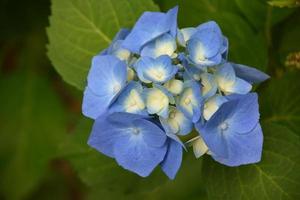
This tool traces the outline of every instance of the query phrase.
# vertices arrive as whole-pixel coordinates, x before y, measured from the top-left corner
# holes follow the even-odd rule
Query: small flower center
[[[156,74],[157,78],[161,79],[163,75],[163,74],[159,72]]]
[[[138,135],[140,132],[141,131],[137,128],[133,128],[132,131],[132,132],[134,135]]]
[[[224,131],[228,129],[228,123],[226,122],[222,122],[224,123],[221,123],[220,127],[222,131]]]
[[[162,80],[164,76],[164,74],[163,70],[159,69],[155,71],[154,74],[154,75],[158,80]]]
[[[186,98],[184,101],[185,104],[188,105],[191,103],[191,99],[190,98]]]
[[[201,61],[205,61],[206,59],[206,58],[203,54],[199,54],[198,56],[198,60]]]

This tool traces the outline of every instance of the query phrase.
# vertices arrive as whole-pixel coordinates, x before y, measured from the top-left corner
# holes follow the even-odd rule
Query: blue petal
[[[220,52],[221,52],[222,56],[223,59],[227,60],[228,56],[228,51],[229,43],[227,38],[223,36],[223,43],[222,48]]]
[[[232,65],[237,76],[242,79],[250,83],[255,84],[260,83],[270,78],[270,76],[254,68],[239,64],[233,64],[232,62]]]
[[[217,23],[214,21],[209,21],[204,23],[203,23],[199,25],[196,29],[198,30],[196,31],[204,31],[208,29],[209,30],[213,32],[215,32],[219,34],[220,35],[222,34],[221,30]]]
[[[186,135],[190,133],[191,133],[191,132],[193,129],[193,123],[187,118],[183,118],[180,122],[179,120],[180,128],[180,133],[179,131],[178,135]]]
[[[88,75],[88,85],[85,90],[82,104],[83,114],[94,119],[102,114],[106,111],[108,107],[114,100],[125,85],[127,77],[127,71],[125,63],[121,61],[117,58],[113,56],[109,55],[103,56],[95,56],[93,59],[91,68]]]
[[[174,65],[173,65],[171,60],[170,57],[164,55],[159,57],[155,60],[156,66],[148,67],[149,70],[152,70],[157,71],[158,68],[161,68],[164,72],[165,70],[165,77],[161,82],[159,78],[157,81],[157,77],[154,76],[146,70],[145,71],[145,76],[147,77],[151,76],[152,81],[158,83],[163,83],[173,78],[177,72],[178,70],[178,68]]]
[[[228,158],[224,158],[216,156],[213,155],[213,158],[217,161],[228,166],[237,166],[246,164],[255,163],[259,162],[261,159],[262,148],[263,142],[263,136],[261,127],[259,123],[258,123],[254,129],[249,132],[245,134],[238,134],[232,135],[228,141],[229,150],[229,154]]]
[[[189,59],[194,63],[197,65],[204,66],[211,66],[216,65],[221,63],[222,59],[222,58],[221,54],[224,53],[224,38],[219,27],[215,22],[211,21],[198,26],[197,29],[196,33],[194,33],[189,41],[188,40],[187,47],[187,51],[189,55]]]
[[[204,66],[208,66],[208,67],[217,65],[221,64],[222,60],[222,55],[219,53],[214,56],[199,63],[200,67]]]
[[[222,61],[222,56],[219,52],[218,54],[206,60],[203,61],[203,63],[202,61],[200,65],[208,66],[211,67],[209,66],[219,65]]]
[[[147,119],[135,119],[132,124],[136,127],[138,127],[140,131],[143,136],[143,139],[148,146],[155,147],[161,147],[164,145],[167,138],[166,134],[165,134],[161,128],[152,122]]]
[[[206,125],[208,124],[203,125],[199,122],[196,124],[195,125],[196,129],[200,135],[203,139],[209,150],[213,152],[213,154],[224,158],[227,158],[229,153],[228,152],[228,148],[226,138],[220,131],[218,128],[218,123],[222,123],[218,121],[219,122],[214,122],[210,122],[210,124]]]
[[[145,109],[145,104],[142,96],[143,90],[143,88],[141,84],[137,82],[131,81],[124,89],[118,97],[116,101],[111,105],[110,112],[125,112],[146,115],[147,113]]]
[[[192,27],[187,27],[189,28],[184,28],[179,30],[177,36],[178,43],[182,46],[185,47],[187,42],[196,31],[196,28]]]
[[[150,57],[142,57],[138,59],[135,64],[134,67],[137,73],[137,75],[140,81],[144,82],[145,83],[151,83],[151,81],[145,78],[144,75],[144,71],[147,65],[148,66],[152,66],[154,62],[154,59]]]
[[[199,68],[198,65],[196,68],[195,65],[190,63],[188,59],[188,58],[185,57],[185,55],[179,54],[179,58],[181,61],[182,65],[184,69],[184,73],[183,76],[184,80],[191,80],[200,81],[201,77],[200,76],[202,73],[207,71],[208,70],[204,67]]]
[[[232,83],[234,82],[236,77],[235,78],[235,73],[233,68],[231,64],[229,63],[224,63],[223,65],[219,66],[218,70],[217,68],[216,77],[217,81],[219,81],[221,85],[224,82],[232,82]]]
[[[226,92],[233,93],[241,94],[245,94],[251,91],[252,87],[253,86],[249,83],[239,78],[236,78],[235,82],[234,83],[231,88],[228,88]]]
[[[116,124],[110,122],[109,119],[108,115],[103,115],[95,120],[90,137],[89,136],[88,143],[89,145],[105,155],[110,157],[114,157],[113,148],[114,145],[118,137],[124,137],[124,136],[119,130],[120,126],[119,128]]]
[[[135,125],[137,126],[141,132],[137,135],[131,133],[131,137],[123,137],[115,142],[114,149],[114,154],[118,164],[127,169],[144,177],[148,176],[159,163],[163,160],[167,150],[167,146],[165,145],[158,147],[154,147],[152,146],[156,139],[158,135],[164,136],[165,140],[165,133],[155,125],[153,124],[145,124],[146,121],[138,120]],[[151,123],[150,121],[146,123]]]
[[[200,69],[192,65],[186,64],[184,65],[183,65],[185,70],[184,75],[184,79],[187,80],[191,80],[200,81],[201,77],[201,73],[203,73],[203,70]]]
[[[205,120],[209,120],[214,113],[218,110],[221,105],[227,101],[229,101],[223,96],[219,95],[215,95],[207,100],[204,105],[203,116]]]
[[[107,114],[107,123],[111,123],[115,125],[117,127],[127,126],[129,124],[133,124],[131,123],[135,120],[141,119],[145,119],[149,120],[151,119],[150,116],[141,115],[137,114],[128,113],[124,112],[116,112],[118,113]]]
[[[189,39],[187,46],[187,50],[189,54],[188,57],[190,61],[196,65],[203,66],[211,66],[220,64],[222,60],[222,57],[220,53],[216,52],[215,51],[216,54],[209,56],[209,54],[210,50],[206,49],[208,47],[206,47],[197,39],[191,39],[190,41]]]
[[[95,95],[102,96],[107,96],[105,95],[111,96],[111,99],[124,87],[126,82],[127,76],[127,71],[126,64],[114,56],[108,55],[103,56],[95,56],[92,61],[92,65],[88,75],[88,86]]]
[[[258,122],[259,118],[257,95],[254,93],[244,95],[232,95],[227,97],[229,101],[223,104],[218,110],[208,121],[206,124],[197,123],[196,127],[202,137],[209,148],[215,156],[225,158],[229,158],[230,143],[227,141],[230,140],[232,136],[237,134],[239,135],[246,134],[254,128]]]
[[[86,87],[84,93],[82,107],[82,113],[86,116],[90,118],[95,119],[99,116],[106,112],[108,107],[109,107],[111,99],[111,96],[109,95],[99,96],[95,94],[91,91],[89,87]]]
[[[174,38],[169,34],[167,34],[167,33],[163,35],[154,40],[148,44],[145,45],[141,52],[141,56],[147,56],[151,57],[156,58],[162,55],[167,55],[171,57],[175,51],[176,49],[176,42]]]
[[[236,104],[234,112],[233,112],[228,121],[230,123],[230,127],[239,133],[243,133],[248,132],[253,129],[258,122],[259,118],[259,112],[258,97],[256,93],[248,93],[250,94],[242,95],[236,95],[238,94],[227,96],[225,97],[231,101],[235,101],[238,100],[238,103]]]
[[[225,135],[220,128],[220,125],[231,115],[235,108],[237,103],[237,101],[231,101],[223,104],[213,115],[207,122],[208,123],[203,124],[199,122],[195,125],[196,129],[205,142],[209,149],[211,151],[216,155],[225,158],[229,157],[228,156],[228,148],[226,139]]]
[[[177,12],[178,8],[176,7],[166,13],[156,12],[144,12],[142,16],[138,20],[130,33],[124,41],[123,46],[125,49],[129,49],[130,51],[135,53],[139,53],[142,47],[147,43],[151,41],[161,35],[165,33],[170,32],[175,38],[177,29]]]
[[[139,78],[144,82],[149,83],[153,82],[156,83],[163,83],[173,78],[179,69],[176,66],[172,65],[171,59],[167,56],[161,56],[155,59],[148,57],[141,57],[137,63],[136,64],[137,73]]]
[[[202,95],[204,99],[206,99],[211,97],[216,94],[217,89],[217,85],[216,83],[213,75],[209,73],[204,73],[200,75],[201,79],[201,83],[203,87],[202,88]]]
[[[223,38],[221,34],[214,29],[210,29],[208,28],[206,29],[198,30],[191,38],[188,43],[188,50],[196,51],[193,53],[200,53],[207,58],[213,57],[214,56],[220,52],[221,49],[222,51]],[[192,44],[195,43],[193,47],[195,48],[193,48],[189,47],[189,44]],[[202,52],[197,52],[199,51],[204,51]],[[188,52],[191,53],[191,51]]]
[[[144,117],[143,116],[127,113],[114,113],[114,114],[102,116],[96,119],[90,138],[88,143],[94,148],[108,156],[115,158],[119,165],[142,176],[148,176],[155,167],[164,159],[167,149],[166,140],[167,136],[161,128]]]
[[[220,43],[222,43],[221,48],[220,47],[219,52],[222,54],[226,52],[228,48],[228,41],[226,37],[222,36],[222,32],[220,28],[216,22],[214,21],[209,21],[207,22],[202,24],[197,27],[197,32],[203,33],[207,32],[214,33],[216,35],[214,40],[218,40],[219,42],[219,38],[222,42]]]
[[[226,63],[219,67],[219,68],[216,74],[216,79],[219,87],[223,92],[228,93],[232,93],[245,94],[249,92],[252,88],[252,85],[249,83],[241,79],[236,77],[234,69],[231,63]]]
[[[182,159],[182,147],[179,143],[174,140],[170,139],[169,142],[168,149],[165,157],[162,163],[161,164],[162,169],[167,176],[171,179],[174,179],[181,165]]]
[[[115,144],[114,149],[115,157],[119,165],[126,169],[131,171],[143,177],[147,177],[154,169],[163,159],[166,152],[166,147],[155,148],[147,146],[143,141],[136,141],[138,140],[133,141],[128,138],[124,138],[124,140],[119,141]]]
[[[178,143],[187,151],[186,146],[184,144],[176,134],[169,132],[166,131],[166,135],[171,139],[176,141]]]
[[[176,104],[179,110],[184,113],[185,116],[189,119],[195,123],[199,120],[201,113],[202,105],[201,88],[199,84],[197,82],[193,81],[186,81],[185,84],[184,90],[177,100]]]
[[[175,39],[177,35],[177,28],[178,30],[177,23],[178,7],[179,6],[175,6],[175,7],[171,9],[166,13],[167,17],[167,21],[166,23],[170,25],[170,33]]]

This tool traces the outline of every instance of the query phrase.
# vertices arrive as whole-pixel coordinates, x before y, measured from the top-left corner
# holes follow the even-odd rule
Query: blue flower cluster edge
[[[83,96],[82,111],[85,116],[94,119],[94,124],[88,141],[88,145],[105,155],[114,159],[122,167],[143,177],[148,177],[156,167],[160,166],[162,170],[170,179],[174,179],[181,166],[183,153],[188,147],[192,147],[196,159],[208,153],[215,161],[228,166],[237,166],[259,162],[261,158],[263,141],[263,135],[259,120],[258,95],[252,91],[252,85],[260,83],[268,79],[268,75],[254,68],[228,61],[229,41],[223,34],[217,23],[213,21],[206,22],[196,27],[178,28],[177,23],[178,6],[165,13],[159,12],[144,12],[132,29],[121,29],[117,34],[108,48],[94,56],[87,79],[87,84]],[[195,129],[197,136],[188,141],[182,141],[182,137],[191,134]]]

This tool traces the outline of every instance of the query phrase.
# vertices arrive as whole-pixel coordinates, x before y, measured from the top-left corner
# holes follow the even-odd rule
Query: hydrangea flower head
[[[261,157],[263,137],[259,121],[258,98],[256,93],[251,92],[252,85],[265,81],[269,76],[259,70],[243,65],[227,61],[228,47],[229,42],[215,21],[211,21],[201,24],[197,27],[190,27],[179,29],[177,25],[177,18],[178,6],[165,13],[159,12],[145,12],[138,20],[132,29],[121,29],[116,35],[109,47],[93,58],[92,63],[87,79],[87,85],[84,92],[82,108],[83,114],[95,120],[93,128],[88,143],[92,148],[114,159],[122,167],[143,177],[147,176],[158,166],[170,179],[174,179],[181,166],[183,150],[191,145],[197,159],[206,153],[216,161],[228,166],[236,166],[258,162]],[[191,138],[196,132],[197,136],[188,141],[184,138]]]

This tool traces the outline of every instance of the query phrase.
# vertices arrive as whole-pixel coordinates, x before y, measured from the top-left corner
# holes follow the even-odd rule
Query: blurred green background
[[[263,0],[157,0],[69,0],[31,0],[24,1],[11,0],[0,0],[0,199],[10,200],[21,199],[179,199],[231,199],[300,199],[300,42],[300,10],[295,6],[300,1],[292,0],[276,0],[271,2],[272,6]],[[160,10],[165,11],[179,4],[179,27],[195,26],[208,20],[216,20],[229,40],[230,46],[229,59],[234,62],[246,64],[267,72],[272,78],[257,88],[260,98],[261,120],[265,138],[263,158],[261,163],[237,168],[229,168],[216,163],[207,156],[196,160],[190,150],[184,157],[182,167],[174,181],[168,180],[158,168],[149,178],[141,178],[120,168],[112,160],[101,155],[87,146],[86,141],[93,122],[81,116],[81,104],[82,92],[91,57],[109,45],[97,34],[97,30],[103,31],[111,39],[120,27],[131,27],[142,12],[148,10]]]

